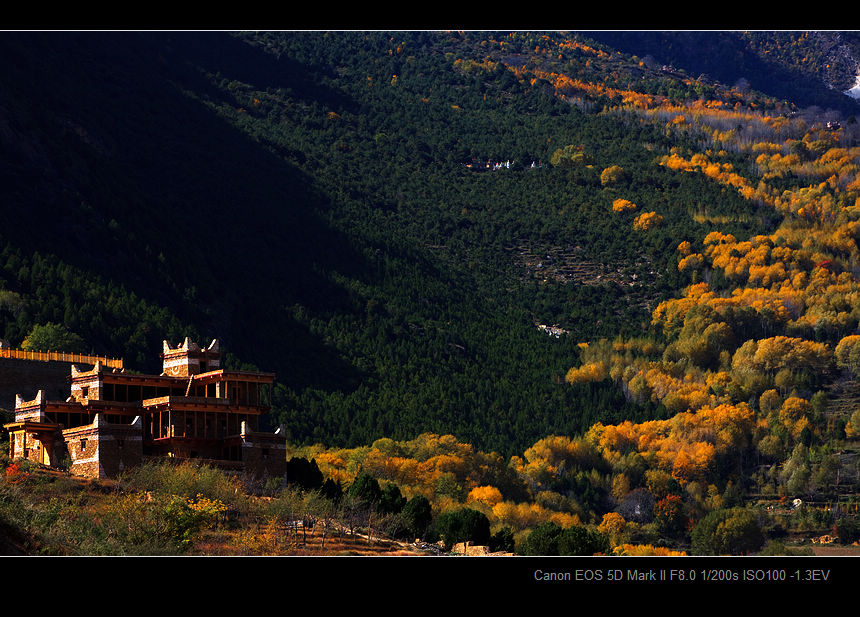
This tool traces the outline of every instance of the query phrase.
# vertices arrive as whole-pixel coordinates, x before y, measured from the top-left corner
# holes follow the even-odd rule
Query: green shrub
[[[238,478],[206,465],[196,465],[188,462],[177,464],[158,462],[149,462],[125,472],[119,480],[125,490],[164,495],[173,495],[186,499],[197,499],[200,494],[209,499],[217,500],[231,507],[239,505],[237,502],[245,496],[244,488]]]
[[[583,526],[575,526],[565,529],[554,523],[542,523],[533,528],[518,549],[519,554],[534,556],[589,556],[604,553],[608,553],[611,547],[608,537],[599,532],[593,531]]]
[[[464,508],[459,510],[447,512],[439,516],[435,523],[435,529],[439,536],[443,539],[448,550],[455,544],[462,542],[471,542],[478,545],[488,545],[490,540],[490,530],[489,521],[484,513],[468,508]]]
[[[758,551],[764,544],[765,538],[760,525],[758,513],[750,509],[739,507],[735,508],[712,511],[696,524],[692,531],[692,552],[696,555],[743,555]]]

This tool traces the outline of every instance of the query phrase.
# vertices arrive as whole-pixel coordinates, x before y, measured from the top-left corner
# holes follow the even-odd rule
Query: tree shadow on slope
[[[194,72],[194,55],[143,35],[112,33],[17,33],[0,40],[10,64],[2,79],[5,134],[0,140],[4,160],[9,161],[3,191],[7,207],[16,211],[21,247],[50,254],[85,271],[116,280],[143,297],[176,313],[184,321],[225,340],[238,356],[287,375],[293,340],[301,340],[307,353],[312,337],[286,313],[285,307],[298,302],[315,311],[350,305],[347,292],[330,278],[332,272],[356,277],[366,272],[365,259],[353,240],[324,220],[331,202],[302,171],[280,159],[206,106],[193,90],[210,86]],[[229,66],[254,65],[260,79],[267,75],[266,55],[224,34],[186,40],[195,53],[211,44],[211,52],[230,58]],[[355,375],[355,370],[318,341],[310,356],[338,367],[342,375]]]

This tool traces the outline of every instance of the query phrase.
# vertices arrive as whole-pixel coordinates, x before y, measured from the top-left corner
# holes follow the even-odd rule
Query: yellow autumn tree
[[[643,545],[623,544],[614,547],[613,554],[619,556],[686,556],[687,552],[662,547],[658,547],[648,544]]]
[[[805,399],[794,396],[789,396],[783,403],[779,411],[779,420],[789,433],[795,440],[799,439],[802,433],[810,424],[810,420],[813,409],[811,403]]]
[[[466,503],[469,504],[476,502],[481,502],[492,507],[503,500],[502,494],[498,488],[487,485],[474,487],[469,493],[467,497]]]
[[[850,369],[856,375],[860,374],[860,335],[849,335],[840,339],[833,352],[839,367]]]
[[[574,367],[570,369],[566,375],[565,379],[567,383],[573,384],[602,381],[608,377],[608,366],[603,362],[587,363],[579,367]]]
[[[533,527],[541,523],[548,522],[555,523],[565,529],[582,523],[579,516],[565,512],[560,512],[546,508],[537,503],[513,503],[505,500],[494,505],[489,516],[491,522],[503,526],[508,526],[517,531]]]
[[[654,228],[662,224],[663,220],[664,220],[662,216],[652,210],[651,212],[645,212],[636,217],[633,225],[634,229],[646,231]]]
[[[614,212],[623,212],[635,210],[638,206],[636,204],[626,199],[618,198],[613,201],[612,208]]]
[[[627,541],[629,535],[628,530],[628,523],[621,514],[614,512],[609,512],[604,515],[602,520],[597,529],[601,533],[609,537],[612,547],[617,546]]]
[[[613,165],[606,168],[601,172],[600,179],[602,186],[610,186],[624,180],[627,176],[626,171],[621,166]]]
[[[689,271],[698,270],[704,263],[704,258],[702,254],[698,253],[694,253],[686,256],[679,260],[678,267],[678,271]]]

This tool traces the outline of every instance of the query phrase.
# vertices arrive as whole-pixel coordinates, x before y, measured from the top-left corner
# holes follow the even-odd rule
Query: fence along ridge
[[[100,361],[103,365],[114,368],[123,368],[123,359],[109,358],[102,356],[93,356],[85,354],[71,353],[55,351],[31,351],[19,349],[10,349],[0,349],[0,357],[17,359],[43,361],[55,361],[90,364],[94,365]]]

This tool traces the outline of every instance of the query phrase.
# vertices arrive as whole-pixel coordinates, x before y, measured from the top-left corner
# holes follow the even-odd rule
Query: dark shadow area
[[[54,33],[7,33],[0,36],[0,47],[6,59],[0,83],[0,155],[3,161],[4,238],[28,255],[35,251],[53,256],[83,271],[120,281],[124,287],[153,303],[170,309],[185,323],[195,325],[204,336],[218,335],[238,356],[283,375],[297,360],[289,351],[295,337],[304,341],[304,353],[349,374],[353,371],[318,342],[312,351],[308,335],[281,308],[299,302],[315,311],[348,305],[348,295],[327,276],[334,271],[347,275],[367,270],[352,241],[320,218],[331,205],[310,178],[216,115],[199,92],[214,93],[197,65],[214,57],[227,67],[252,69],[240,79],[287,83],[296,78],[304,88],[314,78],[300,75],[295,65],[281,74],[284,64],[226,34]],[[160,343],[161,333],[151,332],[152,342]],[[317,87],[308,96],[326,96]]]
[[[354,101],[343,93],[326,85],[325,80],[332,75],[333,67],[298,62],[274,49],[270,52],[229,33],[219,32],[174,33],[166,32],[149,34],[145,37],[163,50],[164,60],[178,71],[185,71],[184,78],[189,83],[195,82],[195,91],[202,95],[210,96],[216,100],[223,96],[223,91],[212,87],[210,82],[202,78],[202,72],[220,75],[222,79],[253,85],[256,89],[270,92],[283,91],[294,99],[310,103],[316,103],[335,109],[356,112],[357,106]]]

